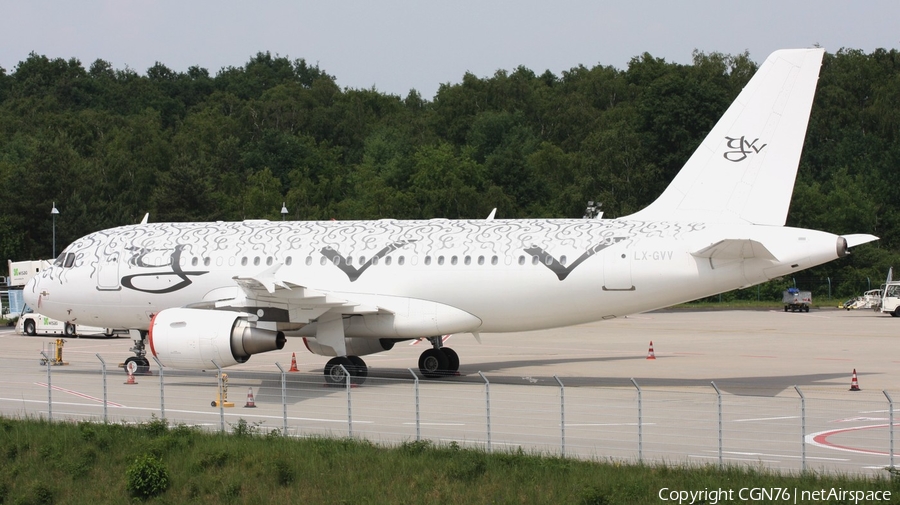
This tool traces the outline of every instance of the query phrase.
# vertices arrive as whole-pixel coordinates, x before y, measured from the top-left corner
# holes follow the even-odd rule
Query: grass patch
[[[0,504],[210,503],[447,504],[463,503],[632,504],[661,503],[659,489],[681,490],[732,489],[735,501],[741,488],[785,488],[802,490],[839,489],[859,491],[892,491],[892,504],[900,495],[900,478],[886,471],[882,477],[868,479],[841,475],[776,475],[760,469],[743,467],[628,465],[536,456],[521,451],[494,453],[465,449],[454,443],[438,445],[422,440],[387,449],[362,440],[312,438],[292,439],[262,435],[246,425],[238,424],[230,435],[201,432],[184,426],[170,427],[159,419],[135,426],[76,423],[51,423],[41,420],[16,420],[0,418]]]

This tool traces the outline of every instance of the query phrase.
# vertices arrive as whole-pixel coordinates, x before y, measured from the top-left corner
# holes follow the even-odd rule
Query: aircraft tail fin
[[[741,223],[783,226],[786,220],[824,50],[814,49],[778,50],[769,56],[660,197],[649,206],[625,219]]]

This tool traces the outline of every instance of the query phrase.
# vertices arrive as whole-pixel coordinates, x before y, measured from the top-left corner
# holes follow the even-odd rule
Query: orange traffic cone
[[[292,372],[299,372],[297,365],[295,353],[292,353],[292,358],[291,365],[289,371]]]
[[[650,342],[648,354],[646,358],[648,360],[654,360],[656,359],[653,347],[653,343],[651,340]]]
[[[129,371],[126,382],[123,384],[137,384],[135,380],[134,374],[130,371]]]
[[[249,388],[248,391],[247,399],[244,408],[256,408],[254,397],[252,392],[252,388]]]
[[[861,391],[860,387],[859,386],[857,377],[857,373],[855,369],[854,368],[852,374],[851,385],[849,391]]]

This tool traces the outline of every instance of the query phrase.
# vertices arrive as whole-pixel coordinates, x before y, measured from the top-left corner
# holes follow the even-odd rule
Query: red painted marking
[[[100,403],[104,403],[102,399],[72,390],[67,389],[56,386],[50,386],[51,389],[55,390]],[[119,407],[124,407],[124,405],[112,402],[107,401],[107,404],[112,406]],[[46,383],[37,382],[34,384],[44,387],[49,387]]]
[[[148,341],[150,348],[151,352],[154,357],[158,357],[157,353],[156,353],[153,341],[153,331],[155,323],[155,318],[157,317],[158,313],[152,316],[151,321],[148,332]]]
[[[823,432],[813,437],[813,441],[824,446],[845,451],[881,455],[889,455],[889,452],[857,448],[840,445],[829,442],[827,438],[831,436],[854,431],[877,428],[884,428],[889,427],[889,424],[880,424],[878,425],[873,425],[848,428]],[[899,425],[895,422],[895,426]]]

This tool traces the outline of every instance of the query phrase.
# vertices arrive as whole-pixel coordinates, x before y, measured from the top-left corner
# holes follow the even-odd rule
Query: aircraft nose
[[[36,307],[39,295],[40,295],[40,276],[36,275],[28,281],[23,289],[23,299],[30,307]]]

